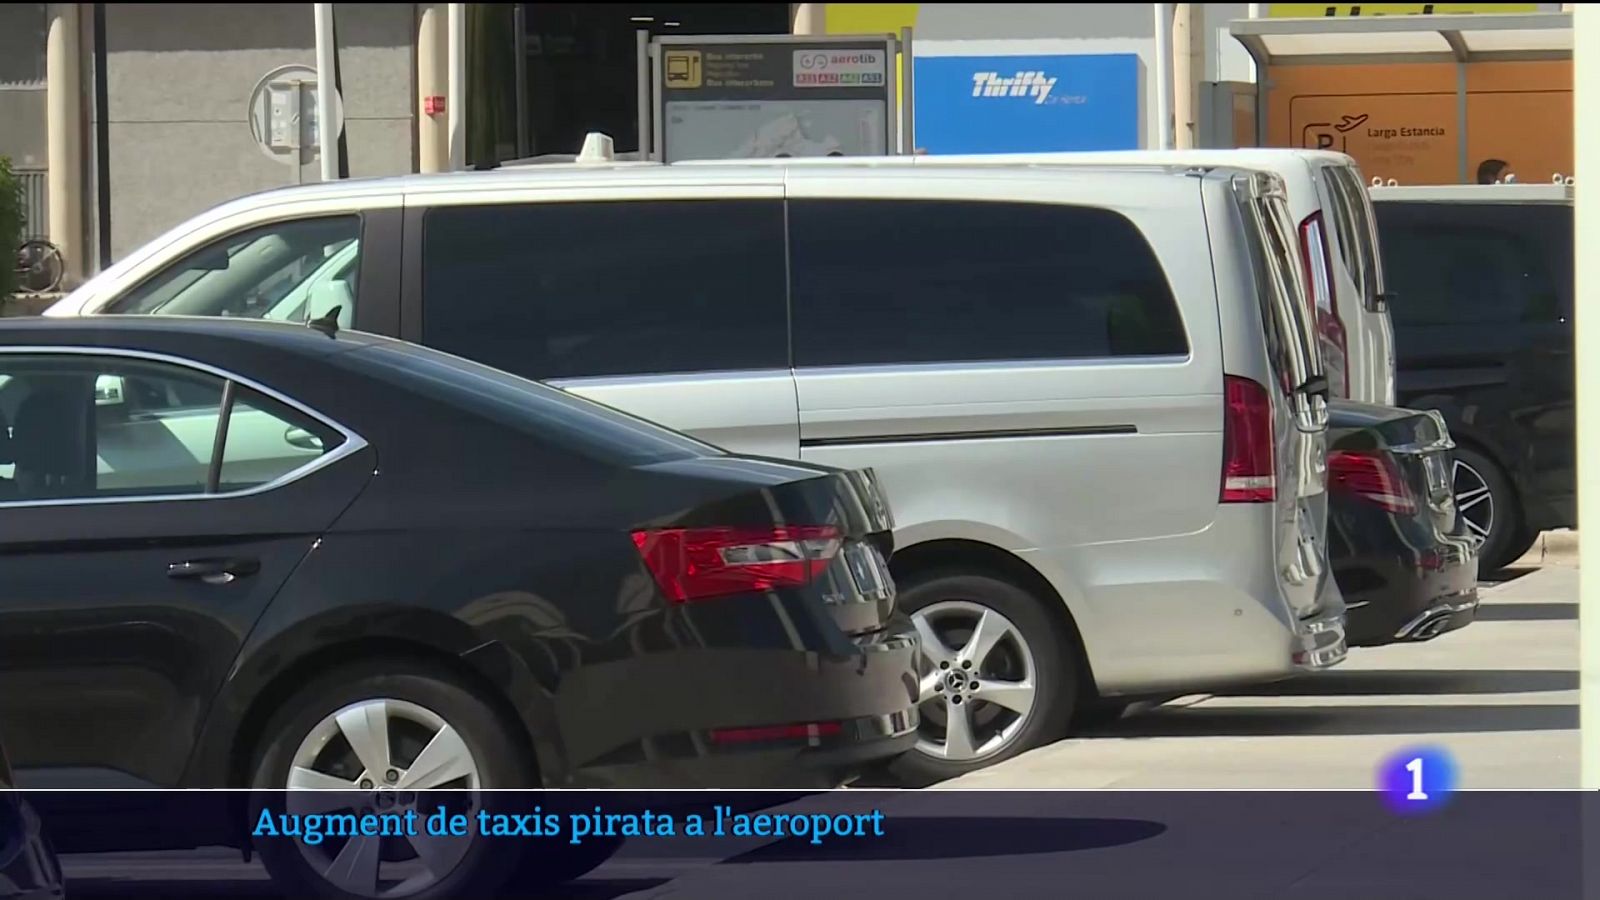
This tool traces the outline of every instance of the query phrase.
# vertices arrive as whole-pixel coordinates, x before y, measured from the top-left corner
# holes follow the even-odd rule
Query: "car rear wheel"
[[[1532,538],[1524,546],[1521,540],[1525,535],[1514,491],[1509,481],[1495,462],[1475,449],[1462,446],[1455,451],[1453,482],[1458,512],[1466,528],[1484,541],[1479,551],[1481,569],[1486,572],[1502,569],[1522,555],[1532,545]]]
[[[1034,596],[1014,584],[984,575],[943,572],[910,577],[900,584],[900,603],[921,636],[923,651],[919,705],[921,720],[916,746],[891,764],[890,773],[903,784],[920,787],[992,765],[1062,736],[1076,696],[1077,668],[1065,637]]]
[[[303,815],[314,813],[399,813],[415,810],[420,824],[442,804],[452,813],[474,815],[482,799],[470,790],[534,787],[532,771],[501,717],[468,687],[449,674],[402,664],[345,669],[318,680],[292,697],[269,723],[252,784],[258,789],[284,790],[282,812]],[[519,858],[481,838],[430,837],[419,823],[419,836],[327,838],[316,844],[288,838],[260,838],[256,845],[270,874],[295,896],[333,898],[425,898],[490,895],[510,877]]]

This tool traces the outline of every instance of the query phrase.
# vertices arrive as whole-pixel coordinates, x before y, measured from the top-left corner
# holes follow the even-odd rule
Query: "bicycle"
[[[14,269],[20,290],[26,293],[41,294],[52,292],[59,286],[64,276],[64,262],[59,248],[45,239],[30,239],[17,247]]]

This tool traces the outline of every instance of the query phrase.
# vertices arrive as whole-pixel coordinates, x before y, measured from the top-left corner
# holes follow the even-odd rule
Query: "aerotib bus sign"
[[[798,87],[853,86],[882,86],[886,84],[886,54],[880,50],[823,51],[807,49],[794,51],[793,84]]]
[[[657,38],[652,51],[656,68],[653,157],[669,162],[703,159],[884,155],[896,150],[896,99],[890,75],[897,43],[892,37],[826,38],[774,36],[676,36]]]

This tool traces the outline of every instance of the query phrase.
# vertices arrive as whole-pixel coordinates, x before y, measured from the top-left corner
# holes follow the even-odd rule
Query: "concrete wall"
[[[17,168],[42,169],[46,166],[45,113],[45,47],[46,21],[45,4],[39,3],[0,4],[0,156],[9,157]]]
[[[260,78],[273,68],[292,63],[315,65],[313,21],[311,4],[107,4],[107,29],[112,254],[114,259],[204,208],[248,193],[296,183],[295,169],[267,158],[253,142],[247,118],[248,98]],[[413,169],[414,4],[336,4],[350,175],[357,176],[405,173]],[[305,183],[319,180],[317,163],[299,172]]]

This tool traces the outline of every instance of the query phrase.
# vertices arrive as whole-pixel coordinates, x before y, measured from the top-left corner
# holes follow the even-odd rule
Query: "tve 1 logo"
[[[922,57],[915,59],[915,125],[918,145],[933,153],[1035,152],[1137,148],[1139,144],[1138,57],[1133,54],[973,57]]]

